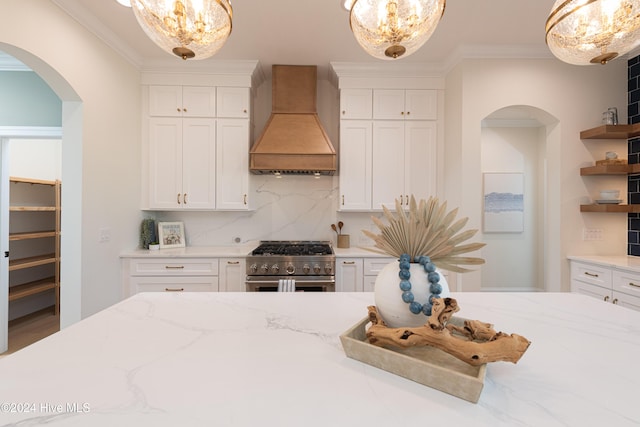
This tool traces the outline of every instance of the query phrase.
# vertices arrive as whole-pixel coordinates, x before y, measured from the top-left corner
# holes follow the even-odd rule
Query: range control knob
[[[306,274],[308,274],[310,270],[310,266],[308,264],[304,264],[303,267],[303,272]]]
[[[295,266],[292,264],[288,264],[286,268],[286,272],[290,275],[294,274],[295,272]]]
[[[314,273],[318,274],[319,272],[320,274],[321,268],[319,264],[315,264],[313,268]]]
[[[257,272],[258,268],[257,263],[256,265],[255,263],[250,266],[250,271],[253,273]]]
[[[261,271],[265,273],[268,272],[269,268],[268,263],[267,265],[266,263],[261,266]]]
[[[332,272],[332,265],[330,264],[326,264],[324,268],[326,274],[331,274]]]
[[[279,265],[277,264],[273,264],[271,268],[271,271],[274,273],[278,273],[279,271]]]

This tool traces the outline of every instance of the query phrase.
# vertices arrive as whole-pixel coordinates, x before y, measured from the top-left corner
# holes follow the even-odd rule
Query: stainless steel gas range
[[[331,243],[327,241],[262,241],[259,246],[246,258],[247,271],[246,280],[246,290],[250,292],[277,291],[282,280],[295,280],[295,291],[335,292],[335,255]]]

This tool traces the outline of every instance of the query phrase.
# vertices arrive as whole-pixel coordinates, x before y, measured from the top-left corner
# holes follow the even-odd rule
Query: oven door
[[[295,284],[296,292],[335,292],[335,276],[302,276],[298,277],[294,276],[247,276],[245,284],[247,292],[278,292],[279,279],[295,279]]]

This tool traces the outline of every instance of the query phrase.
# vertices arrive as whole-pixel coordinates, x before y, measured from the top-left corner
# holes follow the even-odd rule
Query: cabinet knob
[[[187,112],[187,109],[185,108],[183,108],[183,112]]]
[[[404,113],[405,115],[404,111],[400,113],[403,117]]]
[[[617,304],[618,303],[618,299],[616,298],[614,298],[612,302],[613,304]]]
[[[247,109],[244,109],[243,112],[244,113],[246,114],[247,113]]]
[[[603,300],[606,302],[609,300],[609,296],[605,296]]]
[[[346,113],[346,112],[344,109],[342,112],[342,115],[345,115]]]
[[[410,115],[410,112],[405,113],[408,115]]]
[[[177,108],[177,112],[180,112],[182,110],[179,108]]]

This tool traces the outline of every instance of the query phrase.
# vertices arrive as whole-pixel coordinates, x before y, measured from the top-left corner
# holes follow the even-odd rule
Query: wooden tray
[[[471,402],[477,403],[483,388],[486,369],[486,364],[478,366],[472,366],[439,349],[429,346],[425,346],[406,349],[388,349],[369,344],[366,335],[366,326],[369,322],[368,316],[340,335],[340,339],[346,355],[351,358],[392,373]],[[457,325],[462,325],[465,319],[453,317],[450,322]]]

